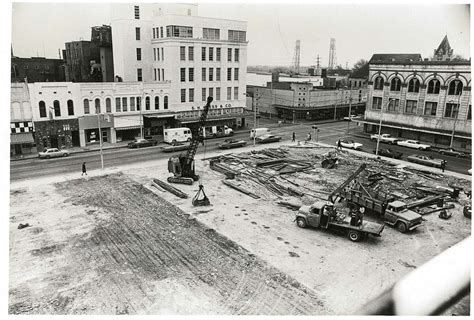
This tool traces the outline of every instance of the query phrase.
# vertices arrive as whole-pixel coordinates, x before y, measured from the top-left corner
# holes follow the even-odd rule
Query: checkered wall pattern
[[[15,123],[11,123],[11,133],[22,133],[33,132],[33,123],[31,122],[13,122]]]

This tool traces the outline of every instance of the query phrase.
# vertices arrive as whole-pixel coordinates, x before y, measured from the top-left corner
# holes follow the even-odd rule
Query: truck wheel
[[[396,225],[397,230],[402,233],[405,233],[407,231],[407,227],[405,223],[402,222],[398,222]]]
[[[297,218],[297,226],[301,228],[305,228],[306,227],[306,223],[305,219],[301,218]]]
[[[355,230],[349,230],[348,232],[348,236],[351,241],[356,242],[360,241],[362,237],[360,233],[361,232],[359,232]]]
[[[172,144],[174,147],[177,143],[177,140],[175,139],[172,140]]]

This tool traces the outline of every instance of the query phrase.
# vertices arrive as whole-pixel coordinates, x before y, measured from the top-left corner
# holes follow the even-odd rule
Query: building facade
[[[365,131],[370,133],[378,131],[379,122],[382,118],[382,132],[403,138],[420,140],[441,147],[452,146],[458,149],[471,150],[471,81],[470,62],[452,61],[434,61],[422,60],[420,54],[400,54],[384,55],[374,54],[370,61],[368,104],[363,122]]]
[[[66,51],[65,49],[66,73],[66,81],[71,82],[97,82],[102,81],[102,72],[100,66],[100,50],[98,45],[90,41],[81,40],[79,41],[74,41],[65,43]]]
[[[27,84],[23,83],[11,83],[11,97],[10,120],[10,156],[20,156],[33,153],[34,151],[33,119]]]
[[[92,27],[91,34],[91,42],[99,48],[101,74],[101,78],[103,82],[114,82],[113,56],[112,45],[112,34],[111,27],[106,25]]]
[[[23,58],[11,56],[11,82],[24,82],[25,80],[30,83],[37,82],[56,82],[65,81],[64,61],[61,59],[52,59],[41,57]]]

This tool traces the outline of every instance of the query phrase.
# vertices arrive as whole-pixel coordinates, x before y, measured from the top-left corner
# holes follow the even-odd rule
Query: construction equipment
[[[366,168],[366,164],[364,163],[354,172],[337,188],[329,195],[328,199],[333,203],[335,202],[335,198],[333,198],[333,197],[338,195],[340,191],[344,188],[360,174]]]
[[[210,204],[210,202],[204,191],[204,187],[201,183],[199,186],[199,189],[197,193],[194,197],[192,201],[193,206],[209,206]],[[199,199],[199,196],[202,192],[202,197],[203,198]]]
[[[176,183],[192,185],[194,181],[199,181],[199,176],[195,174],[194,158],[199,144],[203,141],[203,131],[210,105],[213,100],[213,97],[208,97],[206,105],[203,108],[200,118],[198,128],[193,130],[190,144],[186,152],[179,155],[170,157],[168,164],[168,171],[174,175],[173,177],[168,177],[167,181],[171,183]]]

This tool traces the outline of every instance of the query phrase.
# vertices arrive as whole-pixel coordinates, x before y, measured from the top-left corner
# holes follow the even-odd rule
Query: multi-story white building
[[[112,4],[112,31],[115,74],[126,81],[137,81],[149,84],[171,83],[170,92],[169,110],[176,114],[177,123],[169,125],[182,125],[198,120],[198,111],[205,103],[207,96],[214,97],[209,119],[209,124],[223,123],[239,126],[243,125],[243,110],[245,106],[247,56],[246,22],[202,17],[197,16],[197,5],[191,4]]]

